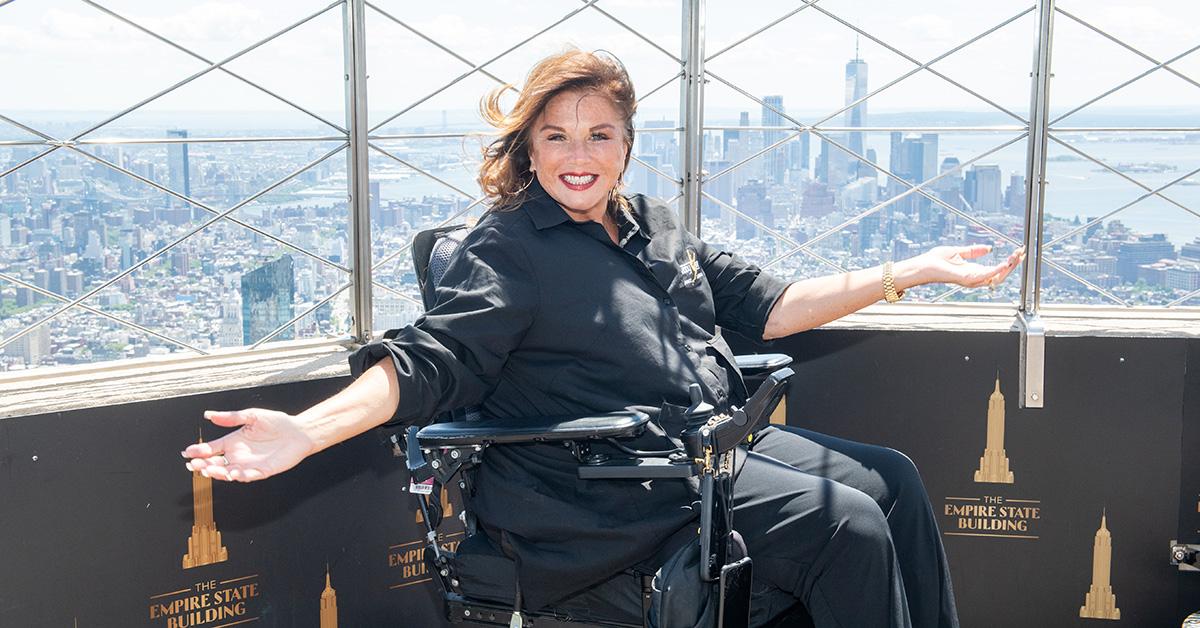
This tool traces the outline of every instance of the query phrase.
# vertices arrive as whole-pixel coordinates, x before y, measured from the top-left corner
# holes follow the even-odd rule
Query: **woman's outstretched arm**
[[[290,469],[306,457],[382,424],[394,415],[399,403],[399,387],[393,361],[384,359],[368,369],[344,390],[296,415],[256,408],[233,411],[207,411],[204,416],[217,426],[241,428],[213,441],[189,445],[182,453],[188,469],[216,479],[246,482],[263,479]]]
[[[763,336],[764,340],[774,339],[817,327],[857,311],[883,298],[881,266],[799,281],[789,285],[770,312]],[[986,266],[966,261],[987,254],[992,248],[986,245],[963,247],[942,246],[894,264],[895,288],[899,291],[927,283],[949,283],[970,287],[1000,284],[1020,262],[1024,251],[1013,252],[1005,261],[993,266]]]

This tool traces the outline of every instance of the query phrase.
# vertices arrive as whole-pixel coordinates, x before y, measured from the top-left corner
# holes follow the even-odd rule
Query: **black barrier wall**
[[[894,447],[909,454],[922,470],[949,554],[963,626],[1171,626],[1200,605],[1200,574],[1178,574],[1167,562],[1167,542],[1200,537],[1200,341],[1180,339],[1050,338],[1046,346],[1046,408],[1021,411],[1017,403],[1017,338],[1010,333],[820,331],[773,343],[769,348],[798,358],[785,412],[789,424]],[[249,485],[213,483],[185,471],[178,450],[198,435],[212,439],[222,432],[200,419],[203,409],[260,406],[296,412],[345,386],[345,378],[0,420],[0,627],[99,627],[214,628],[228,626],[440,626],[440,601],[422,561],[422,533],[403,467],[380,430],[327,450],[280,477]],[[461,536],[460,497],[448,492],[442,543],[452,548]]]
[[[1044,409],[1021,410],[1018,403],[1018,338],[1010,333],[879,332],[821,331],[779,341],[768,347],[797,357],[787,411],[787,423],[847,438],[882,444],[904,451],[918,464],[939,518],[964,628],[1082,625],[1177,626],[1187,613],[1200,609],[1200,574],[1179,574],[1168,563],[1168,542],[1175,538],[1200,541],[1200,476],[1195,453],[1200,442],[1196,370],[1200,370],[1200,343],[1192,339],[1054,338],[1047,339]],[[734,349],[768,348],[742,341]]]

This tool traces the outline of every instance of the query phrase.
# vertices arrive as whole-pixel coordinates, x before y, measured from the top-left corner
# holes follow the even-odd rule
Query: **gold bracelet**
[[[893,262],[888,261],[883,264],[883,276],[882,281],[884,297],[887,303],[895,303],[901,300],[904,294],[904,290],[896,291],[893,270]]]

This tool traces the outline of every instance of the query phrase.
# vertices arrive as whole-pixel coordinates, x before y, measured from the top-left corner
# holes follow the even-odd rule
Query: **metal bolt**
[[[1036,401],[1040,399],[1040,395],[1035,392],[1030,395],[1032,400]]]
[[[472,614],[471,613],[470,609],[463,609],[463,615],[467,617],[468,617]]]
[[[460,586],[459,585],[459,581],[456,579],[451,579],[450,584],[451,582],[451,586],[456,587]]]
[[[455,449],[456,450],[451,450],[450,455],[451,459],[458,459],[461,457],[461,453],[459,450]]]
[[[466,488],[466,484],[465,481],[461,481],[461,479],[458,484],[458,485],[460,489],[464,489]]]
[[[970,360],[970,356],[969,355],[965,355],[967,356],[964,356],[964,361],[968,361]]]
[[[447,569],[441,569],[439,572],[441,576],[446,577],[444,576],[448,576],[448,572],[449,573]]]
[[[436,469],[440,468],[440,461],[435,459],[430,462],[432,468]]]

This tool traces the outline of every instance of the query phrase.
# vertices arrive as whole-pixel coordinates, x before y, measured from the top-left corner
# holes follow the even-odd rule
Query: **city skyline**
[[[337,140],[206,142],[197,139],[243,133],[222,124],[236,114],[218,111],[177,117],[162,109],[129,116],[97,130],[88,137],[133,136],[165,143],[88,145],[54,152],[13,171],[0,181],[0,343],[73,298],[83,303],[0,349],[0,369],[87,362],[183,350],[205,351],[272,340],[337,336],[349,329],[347,169]],[[907,257],[940,245],[993,244],[1001,256],[1021,241],[1024,228],[1026,140],[1011,120],[1004,131],[955,131],[952,120],[1006,114],[953,114],[934,108],[898,115],[869,93],[893,79],[873,55],[881,49],[857,43],[843,55],[827,51],[820,60],[839,76],[832,85],[805,83],[812,90],[800,99],[781,82],[723,110],[719,97],[707,117],[703,140],[702,236],[786,278],[800,278]],[[1049,156],[1043,302],[1165,304],[1200,288],[1200,220],[1180,208],[1200,207],[1200,180],[1187,174],[1200,165],[1200,132],[1056,132]],[[369,186],[376,287],[374,291],[376,329],[406,325],[421,311],[405,247],[414,232],[446,221],[476,218],[485,207],[475,202],[479,137],[376,140],[383,153],[372,153]],[[681,150],[669,88],[650,98],[641,118],[626,189],[667,199],[675,195]],[[382,131],[429,132],[459,124],[453,109],[427,108],[389,122]],[[787,119],[833,95],[825,126],[846,129],[800,134],[756,127],[793,126]],[[44,130],[65,137],[98,121],[95,117],[43,112]],[[0,144],[0,173],[14,168],[45,150],[34,144]],[[1019,287],[1012,280],[993,292],[967,291],[949,294],[950,299],[1013,302]],[[455,94],[456,102],[477,100],[483,90],[476,81]],[[918,288],[910,299],[944,298],[944,289]],[[254,134],[271,135],[248,116],[239,122]],[[237,211],[196,233],[192,232],[228,207]],[[297,112],[305,130],[321,123]],[[1138,198],[1175,180],[1159,197]],[[879,131],[890,126],[921,127],[916,131]],[[310,166],[285,183],[278,182],[306,164]],[[930,91],[925,102],[939,102],[939,91]],[[908,190],[923,185],[929,197]]]

